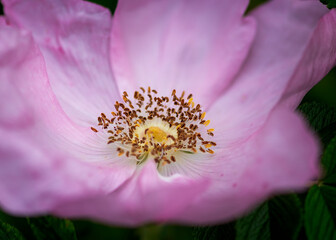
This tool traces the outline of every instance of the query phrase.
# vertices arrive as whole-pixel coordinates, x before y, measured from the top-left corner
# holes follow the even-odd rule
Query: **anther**
[[[94,132],[98,132],[98,130],[92,127],[91,126],[91,130]]]

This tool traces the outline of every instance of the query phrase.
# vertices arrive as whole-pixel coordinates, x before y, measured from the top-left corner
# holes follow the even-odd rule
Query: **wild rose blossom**
[[[318,174],[318,143],[301,118],[294,110],[306,92],[336,64],[336,10],[329,11],[317,1],[274,0],[244,16],[248,0],[208,0],[120,0],[113,20],[108,10],[88,2],[76,0],[3,0],[6,15],[0,19],[0,132],[0,202],[3,209],[14,214],[32,215],[49,213],[66,217],[86,217],[115,224],[134,225],[150,222],[172,221],[193,224],[207,224],[229,220],[242,214],[274,193],[304,189]]]

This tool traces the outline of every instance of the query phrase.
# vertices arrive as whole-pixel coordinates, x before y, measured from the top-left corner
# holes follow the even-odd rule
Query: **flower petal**
[[[51,146],[46,146],[43,142],[33,141],[31,136],[26,136],[19,134],[5,131],[0,128],[0,149],[1,161],[0,176],[0,201],[2,208],[15,214],[23,215],[32,214],[45,214],[51,212],[54,207],[60,205],[76,200],[109,193],[117,188],[127,179],[132,175],[134,169],[128,166],[116,165],[112,167],[104,167],[83,162],[70,157],[61,153]]]
[[[30,34],[25,31],[16,29],[1,21],[0,28],[0,103],[6,103],[9,107],[0,107],[0,203],[3,208],[16,214],[32,214],[45,213],[55,206],[71,200],[98,194],[107,194],[118,187],[133,174],[135,168],[124,164],[114,164],[113,167],[91,164],[79,160],[69,154],[70,149],[77,149],[82,147],[81,151],[87,151],[92,153],[95,149],[84,149],[88,144],[95,141],[95,136],[91,130],[74,125],[66,116],[51,90],[48,80],[43,59]],[[101,157],[96,154],[97,158]]]
[[[60,206],[54,210],[56,214],[69,217],[78,216],[94,218],[110,223],[132,225],[132,226],[151,222],[166,222],[179,215],[182,209],[185,209],[197,196],[203,192],[208,185],[208,181],[204,179],[200,179],[196,180],[177,175],[173,177],[167,178],[162,177],[157,173],[155,161],[148,161],[135,177],[121,186],[118,190],[109,195],[96,198],[88,198],[86,201],[74,202],[70,204]]]
[[[303,120],[297,114],[287,110],[281,109],[276,109],[272,113],[262,129],[244,144],[238,144],[228,152],[223,151],[217,154],[217,165],[210,177],[214,180],[208,191],[200,196],[197,200],[189,205],[190,207],[183,213],[179,215],[179,221],[185,221],[193,223],[204,223],[208,224],[220,221],[228,221],[240,215],[272,194],[292,190],[301,190],[309,186],[310,181],[317,177],[318,173],[318,156],[319,154],[317,142],[308,129]]]
[[[223,141],[234,141],[238,140],[242,141],[247,138],[263,124],[270,112],[279,101],[284,93],[287,85],[291,80],[297,68],[310,74],[311,72],[309,64],[305,65],[300,62],[303,55],[318,54],[322,54],[331,47],[327,45],[321,45],[318,49],[310,48],[309,42],[316,28],[320,35],[329,34],[325,32],[331,29],[322,27],[326,21],[322,19],[318,25],[320,18],[329,10],[317,1],[306,1],[276,0],[268,3],[257,9],[252,15],[257,20],[258,28],[255,41],[245,64],[232,87],[212,106],[209,112],[209,118],[214,120],[213,122],[216,128],[216,132],[227,132],[223,137]],[[326,70],[329,66],[322,64],[320,68]],[[310,79],[300,79],[301,82],[306,82]]]
[[[336,9],[333,9],[321,19],[306,49],[288,85],[282,98],[283,103],[289,105],[294,108],[299,104],[306,92],[325,76],[332,67],[336,65]]]
[[[120,98],[116,84],[113,79],[109,61],[109,39],[111,24],[111,17],[108,10],[93,4],[87,2],[76,0],[65,1],[63,0],[50,0],[46,1],[38,0],[29,1],[19,0],[4,0],[5,12],[7,18],[12,22],[32,32],[35,40],[39,44],[46,62],[47,70],[51,85],[65,112],[71,117],[78,122],[82,121],[91,123],[96,121],[96,117],[102,112],[108,112],[112,109],[114,102]]]
[[[119,2],[115,15],[112,31],[112,65],[118,82],[122,89],[133,89],[139,85],[150,86],[157,90],[162,94],[170,96],[171,90],[176,89],[181,93],[184,89],[194,94],[196,101],[205,106],[212,102],[229,84],[237,73],[247,54],[255,33],[255,25],[252,18],[242,18],[248,1],[242,0],[237,1],[219,0],[198,0],[193,2],[177,0],[171,1],[162,0],[158,1],[148,0],[140,0],[134,1],[126,0]]]

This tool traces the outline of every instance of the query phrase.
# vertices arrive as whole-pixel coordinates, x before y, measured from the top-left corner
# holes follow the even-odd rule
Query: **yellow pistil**
[[[167,140],[167,136],[166,132],[165,132],[158,127],[154,127],[156,126],[152,127],[149,127],[147,131],[146,132],[146,133],[150,139],[152,136],[153,138],[156,142],[162,143],[166,141]]]

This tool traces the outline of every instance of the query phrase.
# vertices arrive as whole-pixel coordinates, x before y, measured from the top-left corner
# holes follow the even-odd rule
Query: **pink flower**
[[[305,93],[336,64],[336,10],[330,11],[317,1],[274,0],[244,17],[248,0],[121,0],[112,20],[108,10],[87,2],[76,0],[3,0],[6,16],[0,19],[0,204],[6,211],[20,215],[52,214],[68,217],[86,217],[115,224],[136,225],[148,222],[170,221],[193,224],[212,223],[229,220],[242,214],[274,193],[304,189],[318,174],[318,143],[302,119],[294,110]],[[151,88],[152,105],[145,109],[149,101],[147,86]],[[120,106],[115,110],[115,102],[124,103],[125,110]],[[175,88],[177,96],[174,101],[172,93]],[[184,102],[179,97],[185,90]],[[145,102],[140,108],[142,96]],[[143,86],[146,93],[138,89]]]

